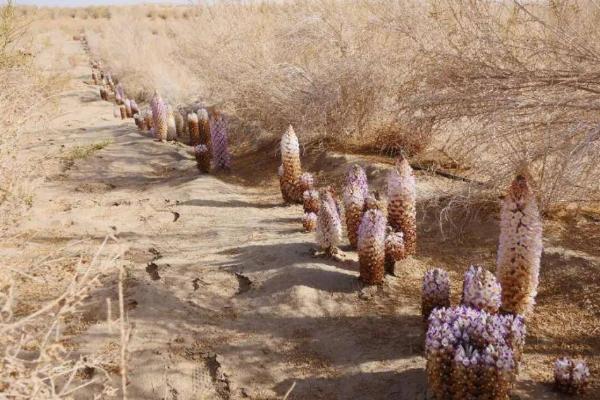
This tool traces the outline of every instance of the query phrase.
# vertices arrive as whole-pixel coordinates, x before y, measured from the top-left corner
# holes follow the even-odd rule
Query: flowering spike
[[[133,117],[134,121],[139,130],[142,131],[144,130],[144,120],[142,116],[139,114],[137,113],[133,115]]]
[[[115,99],[118,105],[122,105],[126,98],[125,93],[123,87],[121,83],[119,83],[116,85],[115,94]]]
[[[369,196],[368,181],[367,176],[365,170],[361,166],[357,164],[353,164],[348,171],[346,182],[346,186],[352,185],[358,188],[363,198],[367,198]]]
[[[282,196],[285,202],[292,202],[301,203],[303,190],[302,192],[298,187],[298,182],[301,174],[300,149],[298,139],[291,124],[282,136],[280,145],[283,170],[283,174],[280,181],[282,186],[281,185]]]
[[[114,93],[115,90],[115,85],[110,72],[109,71],[106,75],[106,80],[107,84]]]
[[[201,144],[194,147],[194,154],[197,162],[197,166],[200,171],[206,173],[210,173],[210,154],[207,146]]]
[[[405,258],[405,250],[403,236],[402,232],[388,232],[385,242],[385,268],[387,273],[391,274],[395,274],[395,263]]]
[[[320,196],[321,202],[319,212],[317,218],[316,237],[318,245],[329,255],[334,254],[337,250],[337,246],[341,240],[341,223],[338,211],[334,200],[331,191],[325,189],[321,191]]]
[[[303,208],[305,212],[312,212],[318,214],[319,209],[320,205],[319,198],[319,191],[312,189],[310,190],[306,190],[303,194]]]
[[[176,140],[177,135],[176,134],[176,125],[174,113],[173,108],[169,105],[167,105],[167,140],[171,141]]]
[[[190,145],[195,147],[200,144],[200,139],[199,122],[198,117],[196,113],[189,113],[187,116],[188,129],[189,135]]]
[[[360,280],[364,283],[369,285],[382,283],[384,275],[385,247],[385,241],[386,221],[381,211],[375,210],[368,210],[362,217],[358,231],[358,238],[357,245],[359,258],[360,274]]]
[[[494,275],[484,268],[477,266],[471,266],[466,272],[464,277],[462,297],[462,304],[494,314],[497,313],[501,304],[501,288]]]
[[[126,112],[126,117],[128,118],[132,118],[133,114],[132,113],[131,103],[130,99],[125,99],[124,102],[124,104]]]
[[[126,119],[127,117],[127,115],[126,106],[122,104],[122,105],[119,106],[119,110],[121,119]]]
[[[349,241],[352,248],[357,248],[358,230],[365,208],[365,199],[368,194],[368,187],[366,175],[363,169],[359,165],[355,164],[349,169],[343,194],[347,232]]]
[[[515,356],[514,344],[524,343],[525,327],[522,317],[509,315],[493,315],[481,310],[461,306],[452,308],[438,308],[432,311],[429,319],[425,345],[428,381],[434,398],[438,400],[453,399],[475,399],[508,400],[511,389],[516,379],[518,360]]]
[[[542,225],[539,212],[534,195],[525,176],[519,175],[513,181],[502,203],[500,218],[500,234],[497,261],[497,278],[502,287],[502,310],[510,313],[526,315],[532,312],[537,292],[540,261],[542,250]]]
[[[132,112],[133,115],[137,114],[141,114],[140,113],[139,107],[135,101],[136,100],[130,99],[130,105]]]
[[[298,192],[302,194],[306,191],[314,189],[314,178],[312,174],[308,172],[306,172],[301,174],[298,180],[297,189]]]
[[[284,202],[287,203],[291,202],[288,191],[286,189],[286,185],[284,179],[284,169],[283,165],[280,165],[277,172],[279,180],[280,185],[280,189]]]
[[[151,110],[146,110],[143,115],[145,126],[146,130],[149,131],[152,129],[153,125],[152,114]]]
[[[208,113],[206,109],[202,108],[197,111],[199,126],[199,143],[207,146],[212,153],[211,140],[211,135],[209,119]]]
[[[178,139],[182,138],[185,132],[185,127],[183,117],[179,111],[178,110],[174,110],[173,112],[175,124],[176,135]]]
[[[416,252],[416,183],[412,168],[405,158],[400,157],[396,163],[396,167],[390,173],[388,177],[388,220],[391,227],[397,232],[403,232],[406,251],[407,255],[414,255]]]
[[[102,100],[107,101],[108,101],[108,92],[106,88],[107,87],[101,86],[99,90],[100,90],[100,96]]]
[[[212,157],[214,160],[214,168],[228,170],[230,169],[231,157],[228,148],[228,138],[226,121],[222,114],[215,112],[210,120],[210,127],[212,150]]]
[[[168,119],[167,106],[156,90],[153,97],[151,100],[150,105],[152,112],[153,126],[156,138],[162,141],[166,141],[168,134]]]
[[[386,205],[384,200],[380,199],[378,193],[369,193],[369,194],[365,199],[365,209],[367,210],[372,209],[376,209],[382,211],[382,213],[385,213],[386,209]]]
[[[426,272],[424,276],[422,290],[422,316],[424,320],[428,319],[432,311],[436,308],[450,307],[450,286],[448,274],[445,270],[438,268],[434,268]]]
[[[554,366],[554,384],[556,389],[561,392],[571,394],[580,394],[584,392],[589,382],[588,382],[590,375],[589,369],[585,361],[579,360],[574,360],[564,357],[563,358],[557,359]]]
[[[317,216],[318,215],[313,212],[305,212],[302,219],[302,223],[305,231],[307,232],[311,232],[315,230],[317,225]]]

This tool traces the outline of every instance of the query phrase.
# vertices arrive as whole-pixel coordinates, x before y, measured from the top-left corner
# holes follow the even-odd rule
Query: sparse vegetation
[[[83,159],[87,158],[96,152],[103,149],[112,143],[112,141],[107,139],[100,142],[95,143],[85,146],[76,146],[69,150],[68,154],[64,157],[66,161],[74,161]]]

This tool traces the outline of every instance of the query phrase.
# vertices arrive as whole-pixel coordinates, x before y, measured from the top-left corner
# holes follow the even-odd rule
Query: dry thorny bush
[[[428,2],[367,0],[357,1],[322,0],[309,2],[204,5],[192,8],[189,19],[151,18],[139,8],[114,9],[112,20],[86,28],[92,48],[125,83],[132,94],[145,99],[156,86],[173,104],[198,103],[216,104],[229,112],[241,132],[279,134],[290,122],[303,134],[304,143],[320,138],[346,149],[374,148],[394,151],[402,147],[410,153],[428,149],[442,150],[463,173],[496,195],[518,168],[527,165],[535,177],[544,206],[600,199],[598,108],[599,9],[596,2],[588,0],[522,4],[518,1],[432,0]]]
[[[93,291],[104,284],[100,281],[108,275],[114,275],[119,256],[106,256],[102,253],[107,242],[107,238],[89,263],[80,259],[66,285],[61,288],[61,294],[55,298],[40,305],[19,291],[27,291],[26,286],[32,284],[40,289],[47,286],[53,277],[36,278],[35,266],[24,271],[10,268],[0,270],[0,392],[4,398],[49,399],[68,399],[73,398],[74,393],[91,384],[96,384],[94,398],[100,399],[115,396],[117,391],[110,383],[109,373],[102,368],[109,361],[100,355],[90,354],[83,356],[76,356],[65,332],[68,327],[68,321],[82,311]],[[119,289],[121,345],[124,350],[129,336],[124,317],[122,281],[123,277],[121,270]],[[125,352],[122,351],[121,368],[125,371]],[[35,311],[23,312],[31,308]]]
[[[40,73],[34,64],[30,53],[19,46],[27,27],[27,22],[17,17],[11,1],[0,8],[0,89],[0,108],[2,112],[0,119],[0,171],[0,233],[30,204],[31,195],[28,181],[36,163],[36,158],[19,156],[25,145],[22,134],[24,126],[45,117],[43,105],[46,105],[61,88],[59,81],[54,77]]]
[[[414,26],[401,21],[387,20],[389,24],[413,39],[417,51],[411,76],[401,87],[401,104],[403,113],[434,121],[434,130],[440,137],[443,149],[462,166],[470,170],[465,174],[495,189],[504,185],[517,169],[526,164],[535,178],[542,204],[547,207],[563,202],[600,201],[600,118],[597,111],[600,106],[600,49],[598,45],[600,9],[594,1],[551,1],[548,6],[537,3],[524,5],[519,2],[485,2],[458,0],[433,1],[427,19],[433,27]]]

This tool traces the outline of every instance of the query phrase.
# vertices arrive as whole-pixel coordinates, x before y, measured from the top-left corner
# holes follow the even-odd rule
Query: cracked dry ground
[[[183,145],[158,143],[138,132],[131,121],[123,122],[112,117],[112,105],[99,99],[96,88],[85,83],[89,73],[86,57],[78,43],[65,41],[63,51],[78,63],[69,69],[73,88],[61,98],[61,108],[67,112],[51,124],[44,147],[61,151],[109,140],[108,146],[70,164],[57,161],[49,170],[49,177],[38,187],[30,218],[19,228],[31,238],[23,251],[32,254],[57,254],[74,257],[96,247],[108,233],[119,239],[107,250],[126,249],[122,258],[128,270],[125,295],[132,335],[129,347],[129,399],[281,399],[293,382],[297,383],[289,399],[425,399],[427,393],[423,356],[423,330],[419,303],[421,274],[429,267],[439,265],[450,269],[455,297],[461,275],[471,262],[492,267],[498,231],[494,214],[474,222],[474,230],[466,232],[462,244],[453,241],[451,233],[444,242],[435,222],[420,217],[420,255],[401,266],[400,277],[387,277],[384,286],[367,297],[360,291],[355,253],[347,252],[342,260],[327,260],[313,257],[313,236],[301,233],[299,206],[283,206],[274,180],[266,188],[235,185],[230,177],[198,175],[191,152]],[[562,346],[579,346],[580,352],[593,356],[599,349],[592,333],[577,343],[566,343],[553,327],[564,325],[561,315],[552,305],[562,293],[552,286],[567,278],[563,266],[568,264],[575,276],[586,269],[598,272],[598,247],[567,252],[558,232],[555,239],[547,239],[538,309],[543,316],[533,322],[516,399],[558,399],[543,382],[549,378],[550,363]],[[109,359],[118,353],[118,333],[107,330],[104,296],[99,292],[81,316],[74,340],[78,353],[104,351]],[[420,200],[444,180],[418,173]],[[381,187],[386,165],[369,167],[370,178]],[[342,175],[346,159],[333,157],[326,167]],[[255,168],[254,164],[238,161],[233,170]],[[115,280],[106,282],[108,295],[114,296]],[[590,309],[590,318],[598,320],[598,309]],[[598,279],[590,277],[590,285],[598,285]],[[555,325],[545,326],[546,317]],[[570,308],[580,310],[577,301]]]

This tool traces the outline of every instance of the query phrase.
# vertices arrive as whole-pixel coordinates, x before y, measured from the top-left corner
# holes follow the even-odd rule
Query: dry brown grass
[[[527,165],[535,178],[540,199],[545,208],[565,202],[587,202],[600,200],[600,120],[596,114],[600,99],[598,60],[600,56],[598,21],[600,9],[595,1],[552,1],[547,5],[537,3],[526,5],[522,2],[474,2],[461,0],[433,1],[427,15],[420,15],[416,19],[428,19],[428,27],[382,17],[388,24],[412,39],[416,50],[413,62],[417,66],[400,88],[400,103],[403,113],[408,117],[418,114],[424,121],[434,121],[433,130],[444,150],[464,168],[470,168],[465,174],[495,189],[504,184],[520,166]]]
[[[46,118],[49,111],[48,107],[53,95],[61,89],[62,81],[53,76],[41,74],[34,64],[32,54],[27,48],[27,32],[28,20],[19,18],[11,2],[0,8],[0,88],[0,108],[2,112],[0,116],[0,168],[3,172],[0,176],[0,233],[31,205],[32,195],[30,182],[31,174],[40,158],[35,156],[23,157],[18,156],[25,145],[25,139],[21,134],[25,126],[31,126],[35,121]]]
[[[116,8],[109,22],[86,27],[86,35],[92,49],[127,85],[128,89],[140,100],[145,100],[153,88],[157,88],[173,103],[206,103],[224,109],[239,122],[240,131],[279,133],[291,123],[308,137],[334,139],[338,143],[361,143],[373,137],[372,132],[393,123],[389,109],[402,71],[396,70],[398,54],[389,52],[389,34],[371,24],[368,4],[332,1],[276,4],[220,4],[190,8],[189,18],[154,18],[152,9],[136,8]]]
[[[396,153],[400,148],[411,155],[432,149],[447,156],[460,174],[479,181],[489,194],[496,195],[516,169],[526,164],[532,169],[545,208],[566,202],[600,201],[599,138],[596,104],[599,100],[596,82],[598,9],[594,2],[587,0],[523,6],[519,3],[476,2],[464,0],[434,0],[424,3],[407,0],[402,2],[323,0],[306,2],[236,4],[224,3],[194,7],[124,7],[112,9],[110,21],[84,24],[91,49],[126,83],[130,94],[143,101],[157,88],[174,104],[212,104],[230,113],[238,139],[278,135],[292,122],[305,144],[318,142],[341,150]]]
[[[78,356],[74,353],[73,332],[82,312],[89,304],[91,295],[99,288],[105,286],[107,276],[116,276],[119,254],[107,255],[105,249],[108,237],[93,256],[82,256],[75,260],[63,256],[67,253],[64,248],[56,254],[38,259],[28,267],[6,265],[0,273],[0,392],[7,398],[48,399],[71,399],[74,393],[90,385],[95,385],[94,399],[114,397],[117,391],[111,383],[108,367],[115,363],[119,364],[118,357],[111,357],[98,349],[97,353]],[[118,315],[121,336],[120,343],[122,354],[120,371],[125,371],[126,344],[130,335],[122,306]],[[121,304],[123,295],[123,276],[120,272],[118,296]],[[116,321],[108,320],[109,325]]]

